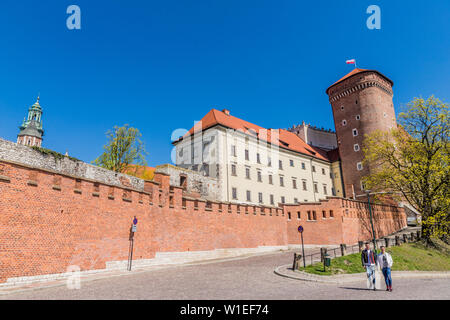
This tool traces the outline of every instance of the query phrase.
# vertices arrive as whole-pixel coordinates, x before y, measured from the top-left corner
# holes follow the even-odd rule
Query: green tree
[[[397,127],[387,132],[378,131],[366,136],[363,144],[364,162],[370,167],[370,175],[364,178],[365,185],[371,190],[389,192],[396,199],[405,199],[417,210],[422,214],[422,234],[429,245],[433,237],[438,237],[448,242],[449,229],[450,192],[449,185],[450,176],[449,163],[449,152],[450,148],[449,137],[450,130],[449,117],[449,105],[432,96],[427,99],[415,98],[408,103],[405,111],[399,114]]]
[[[140,139],[142,136],[138,129],[131,127],[127,124],[121,127],[115,126],[112,131],[110,129],[106,134],[109,142],[103,147],[104,149],[103,154],[93,161],[94,164],[113,171],[124,173],[131,164],[142,165],[147,165],[145,157],[147,155],[144,144]]]

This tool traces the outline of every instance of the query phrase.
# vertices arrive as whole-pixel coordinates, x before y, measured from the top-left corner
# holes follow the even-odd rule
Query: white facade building
[[[176,165],[196,171],[201,172],[205,175],[218,179],[220,185],[219,200],[237,203],[276,206],[280,203],[313,202],[334,195],[336,188],[331,177],[331,163],[328,158],[326,151],[308,145],[294,133],[281,129],[265,129],[230,115],[228,110],[221,111],[213,109],[185,135],[174,142],[176,155],[175,159]]]

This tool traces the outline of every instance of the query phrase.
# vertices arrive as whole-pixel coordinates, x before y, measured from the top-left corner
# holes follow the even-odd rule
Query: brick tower
[[[364,187],[360,179],[370,172],[370,168],[363,166],[363,157],[362,146],[365,134],[369,134],[376,130],[388,130],[396,126],[396,119],[393,104],[393,82],[376,70],[368,70],[355,68],[355,69],[333,84],[326,90],[332,108],[338,142],[339,153],[342,163],[342,171],[345,193],[345,197],[352,198],[364,194]]]
[[[39,103],[39,95],[37,101],[30,107],[28,112],[28,116],[23,122],[21,126],[19,127],[20,131],[18,135],[17,142],[19,144],[31,146],[36,146],[40,147],[42,143],[44,132],[42,125],[42,119],[41,119],[43,111]]]

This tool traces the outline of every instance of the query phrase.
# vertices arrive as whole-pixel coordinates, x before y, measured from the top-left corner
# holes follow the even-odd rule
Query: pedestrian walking
[[[385,280],[386,286],[386,291],[388,291],[392,292],[392,283],[391,272],[391,268],[393,264],[393,260],[390,254],[386,251],[384,246],[381,246],[381,252],[377,257],[377,262],[381,269]]]
[[[361,252],[361,259],[362,265],[366,270],[367,275],[368,279],[368,288],[371,289],[376,290],[375,283],[375,270],[377,261],[376,259],[376,255],[374,251],[370,249],[370,243],[366,241],[365,245],[365,249]]]

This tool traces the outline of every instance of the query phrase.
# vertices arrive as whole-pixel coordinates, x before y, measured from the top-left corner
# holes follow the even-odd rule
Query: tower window
[[[361,162],[358,162],[357,165],[357,170],[360,171],[363,169],[363,166]]]
[[[358,133],[357,129],[353,129],[352,132],[353,136],[357,136],[358,134]]]
[[[344,126],[348,123],[347,122],[344,118],[344,120],[342,120],[342,126]]]
[[[344,106],[342,104],[341,109],[342,110],[344,110]]]
[[[356,115],[355,119],[356,117],[356,120],[360,120],[360,115]]]
[[[359,144],[354,144],[354,151],[356,152],[360,150]]]

